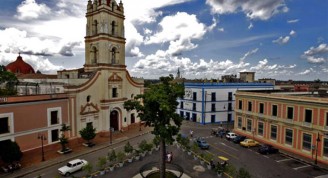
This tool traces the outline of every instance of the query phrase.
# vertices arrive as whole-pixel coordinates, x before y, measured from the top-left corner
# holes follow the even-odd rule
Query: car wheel
[[[64,176],[69,176],[71,174],[68,172],[64,174],[66,175]]]

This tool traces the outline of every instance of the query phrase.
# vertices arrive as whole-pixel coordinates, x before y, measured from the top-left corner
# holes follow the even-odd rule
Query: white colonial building
[[[186,119],[191,121],[196,122],[203,124],[216,123],[222,124],[223,123],[229,123],[234,121],[234,115],[235,97],[234,95],[237,90],[273,90],[274,86],[269,83],[184,83],[185,89],[185,94],[184,98],[178,98],[179,105],[177,111],[178,114]]]

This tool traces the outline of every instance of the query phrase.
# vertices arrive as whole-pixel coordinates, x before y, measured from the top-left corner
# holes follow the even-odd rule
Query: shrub
[[[134,152],[133,151],[133,146],[131,146],[131,145],[128,141],[124,147],[124,151],[129,154],[130,153]]]
[[[125,154],[121,151],[120,150],[117,154],[117,159],[119,162],[123,162],[124,158],[125,158]]]
[[[147,141],[146,140],[142,140],[139,144],[138,146],[140,150],[140,151],[145,152],[147,149]]]
[[[104,170],[106,163],[106,158],[104,157],[99,157],[98,160],[97,166],[98,166],[100,170]]]
[[[115,150],[113,150],[109,153],[108,154],[108,160],[111,162],[116,161],[117,157]]]

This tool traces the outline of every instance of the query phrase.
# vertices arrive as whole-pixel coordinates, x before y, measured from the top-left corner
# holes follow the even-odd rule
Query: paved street
[[[224,156],[229,158],[229,163],[238,168],[244,167],[249,171],[254,178],[272,178],[276,177],[285,178],[295,177],[300,178],[311,178],[323,175],[328,175],[328,171],[324,170],[315,170],[312,165],[307,162],[291,157],[287,154],[282,153],[269,155],[262,155],[257,152],[257,148],[245,148],[224,139],[210,135],[210,129],[214,126],[210,125],[201,125],[188,122],[184,122],[180,132],[188,135],[191,128],[194,132],[194,139],[199,136],[204,138],[210,145],[210,149],[202,151],[207,151],[217,156]],[[87,160],[94,165],[94,171],[98,170],[96,164],[99,157],[107,155],[110,149],[122,150],[128,139],[135,148],[142,139],[149,141],[154,137],[146,131],[139,135],[132,135],[115,139],[112,145],[106,144],[106,143],[95,148],[91,148],[89,152],[80,153],[76,153],[38,164],[40,165],[26,168],[16,172],[14,174],[0,175],[5,178],[14,177],[19,177],[34,178],[38,176],[47,177],[55,177],[59,175],[57,171],[58,168],[66,164],[67,161],[76,158],[82,158]],[[172,151],[174,156],[173,163],[180,165],[184,170],[186,174],[193,178],[202,177],[217,177],[214,171],[207,170],[205,166],[200,165],[199,160],[195,160],[180,149],[175,146],[168,146],[166,151]],[[159,151],[145,157],[141,160],[128,163],[122,168],[118,168],[114,171],[102,176],[98,175],[97,177],[122,177],[127,178],[132,177],[138,174],[141,167],[149,162],[158,161],[159,157]],[[85,175],[84,171],[80,171],[72,175],[76,177],[81,177]]]
[[[292,157],[287,153],[283,153],[268,155],[262,155],[257,152],[257,147],[251,148],[244,148],[239,145],[229,141],[223,138],[212,136],[210,134],[210,129],[217,126],[210,125],[201,125],[193,123],[186,122],[182,128],[181,132],[187,135],[191,128],[194,132],[194,138],[199,137],[204,137],[207,142],[211,145],[210,149],[208,151],[218,156],[224,156],[230,159],[229,162],[238,168],[244,167],[251,173],[253,177],[259,178],[282,177],[288,178],[292,177],[305,178],[315,177],[323,175],[328,175],[328,170],[318,170],[314,169],[310,163]]]

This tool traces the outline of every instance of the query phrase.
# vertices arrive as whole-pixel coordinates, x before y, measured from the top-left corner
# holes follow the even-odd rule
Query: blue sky
[[[237,74],[242,71],[251,71],[256,72],[256,79],[263,78],[274,78],[280,80],[313,80],[318,79],[328,81],[328,1],[324,0],[307,1],[303,0],[162,0],[151,1],[146,0],[122,0],[125,10],[126,64],[131,76],[147,78],[157,78],[164,75],[175,74],[179,68],[184,78],[221,78],[222,75]],[[0,64],[5,65],[15,60],[19,51],[21,50],[23,58],[35,68],[43,73],[56,73],[57,70],[79,68],[84,65],[84,48],[86,0],[1,0],[0,23]]]

